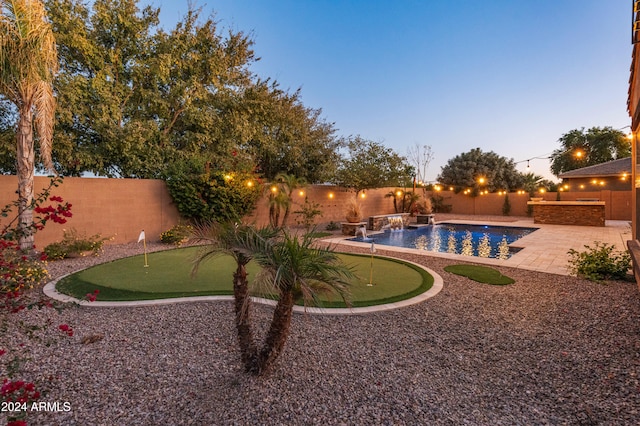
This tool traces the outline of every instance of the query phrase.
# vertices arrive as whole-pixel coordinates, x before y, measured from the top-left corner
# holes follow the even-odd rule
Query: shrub
[[[202,164],[184,164],[180,163],[169,170],[165,179],[170,194],[182,217],[197,222],[220,221],[236,221],[252,212],[261,193],[260,179],[252,172],[227,172],[206,170]]]
[[[511,211],[511,205],[509,197],[509,196],[508,192],[505,196],[502,209],[502,212],[504,216],[509,216]]]
[[[17,242],[8,240],[0,239],[0,294],[19,292],[35,287],[45,281],[49,276],[44,258],[34,258],[29,254],[21,250]]]
[[[337,222],[333,221],[331,221],[327,224],[326,229],[328,231],[334,231],[339,230],[341,229],[341,225]]]
[[[300,210],[293,212],[299,216],[297,223],[303,226],[307,229],[309,229],[314,225],[316,216],[322,216],[322,211],[319,209],[320,205],[319,203],[309,201],[308,197],[305,197],[305,201]]]
[[[452,204],[444,204],[445,198],[442,196],[434,193],[431,197],[432,209],[434,213],[450,213],[452,210]]]
[[[595,241],[595,248],[585,245],[586,251],[579,252],[573,249],[569,250],[568,254],[572,257],[569,261],[572,274],[594,281],[601,281],[607,279],[625,280],[631,265],[631,258],[629,253],[625,251],[620,251],[614,252],[615,246]]]
[[[34,197],[30,206],[34,212],[34,222],[24,228],[18,225],[18,214],[0,227],[0,295],[14,299],[18,297],[24,290],[32,288],[44,282],[49,276],[46,266],[46,255],[38,255],[33,250],[34,246],[22,251],[19,240],[25,236],[32,235],[43,228],[50,221],[61,224],[65,223],[72,215],[71,210],[72,205],[58,196],[50,196],[51,190],[62,182],[62,178],[53,178],[45,189]],[[14,208],[18,207],[19,201],[15,201],[0,210],[0,218],[8,218]]]
[[[351,200],[347,205],[345,212],[345,217],[348,222],[359,222],[362,218],[362,212],[360,204],[355,200]]]
[[[77,230],[73,229],[63,231],[63,240],[59,242],[53,243],[45,247],[44,251],[48,259],[56,260],[76,256],[83,256],[88,252],[92,252],[93,255],[98,256],[102,251],[104,242],[110,239],[97,234],[90,237],[79,236]]]
[[[189,237],[193,231],[193,227],[189,225],[183,224],[177,224],[168,230],[160,234],[160,242],[167,244],[175,244],[176,246],[180,246],[184,243],[188,241]]]

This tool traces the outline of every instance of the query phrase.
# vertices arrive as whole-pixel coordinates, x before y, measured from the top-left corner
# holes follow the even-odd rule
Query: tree
[[[270,240],[276,236],[276,229],[268,227],[257,228],[246,225],[228,222],[224,223],[213,223],[209,225],[197,227],[194,232],[197,239],[206,243],[194,264],[193,273],[197,273],[198,267],[202,262],[214,256],[224,254],[232,256],[236,263],[236,270],[233,275],[233,287],[236,329],[240,348],[242,364],[247,372],[256,372],[258,363],[257,354],[258,349],[253,337],[251,325],[251,304],[249,282],[246,266],[253,259],[254,253],[263,252],[269,249]]]
[[[314,247],[314,238],[309,234],[299,237],[281,229],[275,234],[272,228],[256,228],[246,225],[214,225],[199,232],[200,239],[208,243],[197,260],[196,266],[204,260],[218,253],[223,252],[231,254],[237,262],[237,268],[234,277],[235,316],[242,361],[246,372],[256,375],[262,375],[268,372],[284,347],[289,334],[294,304],[300,299],[306,304],[312,301],[319,303],[318,295],[324,292],[335,292],[346,300],[350,280],[354,277],[352,271],[341,263],[336,253],[329,249]],[[259,348],[254,339],[251,327],[251,300],[249,296],[249,286],[245,266],[253,258],[263,268],[262,272],[255,280],[261,291],[270,293],[277,297],[277,303],[263,345]]]
[[[284,173],[281,173],[276,176],[275,181],[269,188],[270,193],[269,197],[270,215],[271,225],[275,227],[282,227],[286,226],[293,202],[293,193],[296,189],[305,187],[307,183],[305,179]],[[281,222],[279,222],[280,212],[283,208],[284,211]]]
[[[412,191],[406,191],[398,189],[394,189],[383,196],[386,198],[392,198],[393,202],[394,208],[395,213],[413,213],[420,196]]]
[[[53,170],[51,151],[54,122],[55,99],[53,93],[52,82],[57,69],[57,53],[55,41],[43,3],[37,0],[15,0],[0,2],[0,93],[16,106],[18,119],[16,134],[16,169],[18,177],[18,200],[19,228],[23,234],[20,239],[20,248],[29,251],[33,246],[34,237],[32,232],[28,232],[33,222],[34,177],[35,165],[34,126],[37,132],[40,158],[47,169]]]
[[[17,115],[15,112],[15,105],[0,95],[0,174],[16,174],[16,138],[15,125],[17,122]]]
[[[429,165],[434,158],[434,154],[431,145],[425,145],[421,146],[417,143],[413,146],[409,147],[408,156],[411,164],[416,172],[416,176],[417,181],[422,183],[423,189],[427,182],[427,172]]]
[[[85,170],[103,176],[155,178],[160,177],[166,164],[177,159],[202,158],[219,171],[256,171],[270,180],[282,172],[306,178],[310,182],[324,181],[335,163],[339,143],[335,138],[333,125],[321,120],[321,111],[305,107],[300,100],[300,91],[289,94],[279,88],[277,82],[257,78],[250,68],[256,60],[251,38],[241,32],[229,31],[223,34],[212,17],[201,22],[198,9],[190,8],[182,20],[168,31],[158,27],[159,8],[137,8],[138,0],[95,0],[90,11],[80,0],[48,0],[47,2],[61,50],[61,72],[56,83],[60,105],[57,126],[57,148],[53,157],[66,174],[79,175]]]
[[[103,176],[158,178],[168,162],[189,157],[201,157],[212,162],[218,170],[228,170],[244,156],[232,156],[237,150],[236,133],[229,130],[229,124],[238,124],[226,119],[233,114],[237,99],[252,81],[252,74],[248,67],[254,60],[251,40],[242,33],[229,32],[227,38],[219,35],[216,23],[211,19],[199,24],[199,11],[190,8],[184,18],[169,32],[158,27],[159,9],[148,7],[138,10],[138,0],[95,0],[90,10],[79,0],[49,0],[47,4],[61,45],[61,72],[56,83],[60,106],[57,124],[61,142],[54,159],[70,174],[79,174],[86,170]]]
[[[592,127],[585,132],[584,128],[573,130],[563,135],[559,140],[561,147],[553,152],[551,156],[551,172],[557,176],[567,171],[603,163],[613,160],[631,156],[631,143],[624,133],[609,127]]]
[[[459,155],[449,160],[442,169],[438,179],[441,184],[454,187],[456,191],[471,189],[471,195],[478,195],[480,191],[485,190],[492,192],[498,190],[512,190],[521,186],[522,182],[521,174],[516,169],[514,160],[500,156],[493,152],[484,153],[479,147]]]
[[[276,82],[259,80],[245,91],[240,102],[238,113],[245,124],[245,143],[239,146],[254,158],[259,172],[268,180],[273,180],[279,174],[293,175],[312,183],[325,182],[332,175],[339,158],[338,153],[341,143],[334,135],[335,131],[332,123],[328,123],[321,118],[321,111],[306,107],[302,103],[300,89],[290,94],[281,90]]]
[[[546,191],[554,192],[557,188],[557,184],[547,179],[542,176],[537,175],[533,173],[522,174],[522,186],[523,190],[527,192],[532,196],[541,189],[543,189]]]
[[[400,156],[391,149],[379,143],[363,139],[359,136],[349,139],[346,143],[348,151],[347,157],[341,160],[333,180],[336,185],[354,190],[357,198],[358,193],[363,190],[391,186],[405,186],[414,172],[413,167],[409,166],[405,157]]]

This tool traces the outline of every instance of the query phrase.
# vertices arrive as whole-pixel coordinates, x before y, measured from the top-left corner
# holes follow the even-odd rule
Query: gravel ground
[[[636,284],[627,282],[592,283],[578,278],[505,268],[501,271],[517,280],[515,284],[502,287],[482,285],[442,270],[452,261],[420,255],[395,255],[427,266],[444,277],[444,289],[435,297],[421,304],[393,311],[346,316],[295,315],[290,338],[273,374],[265,378],[249,377],[241,371],[230,302],[205,302],[134,308],[103,308],[71,306],[59,312],[52,309],[22,311],[5,319],[7,330],[0,339],[0,348],[29,357],[19,378],[35,381],[46,393],[42,401],[70,403],[70,411],[28,413],[29,424],[46,425],[321,425],[418,424],[439,425],[638,424],[640,414],[640,300]],[[107,247],[101,258],[84,258],[52,263],[49,268],[55,277],[92,263],[140,252],[139,246],[133,244]],[[269,321],[270,308],[256,305],[254,321],[263,325]],[[33,339],[24,337],[29,324],[50,324],[47,330],[35,330]],[[73,337],[62,336],[57,326],[64,323],[74,327]]]

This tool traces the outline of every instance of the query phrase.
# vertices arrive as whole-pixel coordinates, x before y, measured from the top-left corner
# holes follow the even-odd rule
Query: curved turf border
[[[351,303],[351,307],[362,307],[379,305],[392,303],[408,299],[414,297],[427,291],[433,286],[434,278],[430,273],[416,265],[396,258],[375,256],[373,258],[394,262],[408,267],[418,272],[422,278],[422,283],[415,289],[409,292],[398,295],[385,298],[359,302],[357,301]],[[344,308],[348,306],[342,301],[335,301],[330,302],[323,302],[321,308]],[[342,254],[357,257],[371,258],[371,255],[339,252]]]
[[[96,289],[100,291],[100,300],[107,301],[121,301],[154,300],[183,297],[226,295],[233,295],[232,291],[204,291],[195,293],[191,292],[182,292],[154,293],[131,291],[102,286],[87,282],[77,278],[77,271],[57,281],[55,288],[61,293],[81,299],[88,293],[92,293]],[[416,265],[396,258],[375,256],[374,258],[397,263],[410,268],[419,273],[422,279],[422,283],[412,291],[384,298],[364,301],[353,301],[350,307],[363,307],[387,304],[409,299],[427,291],[433,286],[434,278],[430,273]],[[344,301],[324,301],[319,308],[346,308]],[[370,258],[370,255],[340,252],[339,253],[348,256]],[[310,307],[315,307],[315,305],[306,305]],[[140,255],[128,256],[135,257]]]

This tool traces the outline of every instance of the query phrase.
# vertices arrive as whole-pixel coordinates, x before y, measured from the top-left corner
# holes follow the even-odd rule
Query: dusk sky
[[[303,104],[321,110],[326,121],[334,122],[339,136],[357,135],[382,143],[404,156],[414,144],[431,146],[435,155],[426,178],[433,181],[450,158],[477,147],[519,161],[518,170],[526,172],[526,159],[547,156],[559,146],[558,138],[573,129],[608,126],[622,128],[631,124],[626,109],[631,50],[631,0],[434,0],[358,1],[266,0],[221,0],[192,3],[202,7],[202,20],[214,13],[220,27],[252,34],[256,56],[263,58],[251,68],[262,78],[270,77],[291,91],[301,88]],[[140,2],[161,8],[161,25],[170,30],[188,9],[188,1],[151,0]],[[531,160],[531,171],[553,180],[547,159]]]

